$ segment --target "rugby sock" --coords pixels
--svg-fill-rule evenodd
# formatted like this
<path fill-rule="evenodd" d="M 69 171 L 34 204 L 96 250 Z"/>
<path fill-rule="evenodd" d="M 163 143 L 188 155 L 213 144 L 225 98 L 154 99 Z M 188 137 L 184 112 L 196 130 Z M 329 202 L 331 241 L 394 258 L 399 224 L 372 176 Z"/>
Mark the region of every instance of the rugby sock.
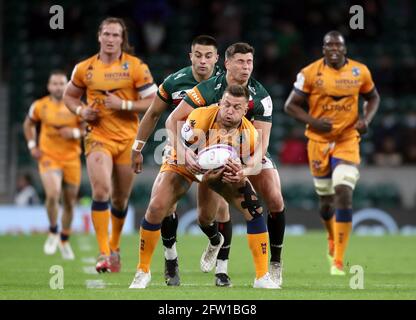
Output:
<path fill-rule="evenodd" d="M 284 234 L 285 230 L 285 214 L 284 216 L 285 208 L 280 212 L 269 212 L 267 219 L 267 225 L 269 233 L 271 258 L 270 261 L 273 262 L 281 262 L 281 253 L 283 245 Z"/>
<path fill-rule="evenodd" d="M 256 279 L 263 277 L 268 271 L 268 245 L 269 239 L 266 224 L 263 215 L 260 215 L 250 221 L 246 221 L 247 225 L 247 235 L 249 247 L 251 251 L 253 258 L 255 267 L 256 275 Z"/>
<path fill-rule="evenodd" d="M 320 211 L 321 220 L 327 232 L 327 237 L 329 249 L 329 253 L 332 257 L 333 256 L 334 246 L 334 227 L 335 221 L 334 223 L 335 217 L 333 208 L 327 206 L 323 208 Z"/>
<path fill-rule="evenodd" d="M 327 236 L 329 251 L 329 253 L 332 257 L 334 253 L 334 235 L 335 215 L 334 215 L 328 220 L 321 219 L 324 225 L 327 232 Z"/>
<path fill-rule="evenodd" d="M 177 216 L 174 211 L 173 214 L 164 218 L 162 222 L 161 229 L 161 236 L 164 248 L 164 252 L 166 260 L 173 260 L 177 258 L 176 243 L 178 220 Z"/>
<path fill-rule="evenodd" d="M 140 233 L 140 242 L 139 259 L 139 263 L 137 266 L 137 270 L 140 269 L 144 272 L 148 273 L 150 270 L 150 266 L 153 254 L 157 245 L 158 239 L 159 241 L 161 230 L 161 224 L 152 224 L 147 222 L 144 217 L 141 224 Z"/>
<path fill-rule="evenodd" d="M 61 243 L 62 242 L 64 242 L 69 240 L 70 234 L 71 233 L 69 229 L 63 229 L 60 234 Z"/>
<path fill-rule="evenodd" d="M 228 274 L 228 259 L 225 260 L 221 260 L 217 259 L 216 265 L 215 274 L 218 274 L 223 273 Z"/>
<path fill-rule="evenodd" d="M 50 226 L 49 228 L 49 232 L 55 234 L 59 233 L 58 232 L 58 226 L 56 225 L 54 226 Z"/>
<path fill-rule="evenodd" d="M 112 252 L 115 252 L 119 250 L 120 244 L 121 235 L 126 216 L 128 211 L 128 207 L 123 210 L 118 210 L 112 207 L 111 210 L 112 234 L 111 232 L 110 242 L 109 244 Z"/>
<path fill-rule="evenodd" d="M 335 215 L 334 234 L 334 243 L 335 247 L 334 256 L 334 264 L 341 266 L 343 265 L 343 260 L 344 256 L 347 246 L 352 227 L 352 209 L 336 209 Z"/>
<path fill-rule="evenodd" d="M 201 230 L 206 234 L 210 241 L 211 245 L 215 246 L 219 244 L 220 242 L 220 238 L 218 230 L 218 225 L 216 221 L 213 222 L 213 223 L 207 226 L 202 226 L 200 225 Z"/>
<path fill-rule="evenodd" d="M 224 242 L 221 248 L 217 257 L 218 260 L 228 260 L 230 251 L 230 246 L 232 238 L 232 224 L 230 219 L 229 221 L 225 222 L 218 222 L 218 231 L 222 234 L 224 238 Z"/>
<path fill-rule="evenodd" d="M 110 213 L 108 201 L 101 202 L 93 200 L 92 205 L 92 219 L 99 247 L 100 253 L 107 256 L 110 255 L 109 238 L 108 234 L 108 230 L 110 218 Z"/>

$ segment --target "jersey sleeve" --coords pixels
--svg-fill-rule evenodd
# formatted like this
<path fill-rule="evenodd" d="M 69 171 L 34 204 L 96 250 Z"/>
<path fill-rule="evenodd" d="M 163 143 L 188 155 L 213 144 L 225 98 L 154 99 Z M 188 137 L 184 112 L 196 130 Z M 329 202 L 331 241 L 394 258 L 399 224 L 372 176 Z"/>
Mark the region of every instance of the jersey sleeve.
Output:
<path fill-rule="evenodd" d="M 153 77 L 148 67 L 143 61 L 137 60 L 135 64 L 134 71 L 134 75 L 133 77 L 134 81 L 134 85 L 141 97 L 145 98 L 157 92 L 157 87 L 154 82 Z"/>
<path fill-rule="evenodd" d="M 161 100 L 170 105 L 173 103 L 172 94 L 172 86 L 170 82 L 171 75 L 170 77 L 167 77 L 159 87 L 157 93 L 157 94 Z"/>
<path fill-rule="evenodd" d="M 84 81 L 85 75 L 85 69 L 82 63 L 78 63 L 74 68 L 71 76 L 71 80 L 72 84 L 79 88 L 83 89 L 86 88 L 86 85 Z"/>
<path fill-rule="evenodd" d="M 364 94 L 368 93 L 374 89 L 375 85 L 372 78 L 371 74 L 368 68 L 364 66 L 363 70 L 362 79 L 362 83 L 360 89 L 360 94 Z"/>
<path fill-rule="evenodd" d="M 186 96 L 184 97 L 184 101 L 194 108 L 196 108 L 204 106 L 211 104 L 210 97 L 208 93 L 209 91 L 207 84 L 211 83 L 209 82 L 211 81 L 206 81 L 199 84 L 187 92 Z"/>
<path fill-rule="evenodd" d="M 312 89 L 312 84 L 311 86 L 312 80 L 312 74 L 308 68 L 303 68 L 297 75 L 296 80 L 294 83 L 294 91 L 302 95 L 308 95 L 311 93 Z"/>
<path fill-rule="evenodd" d="M 34 101 L 36 102 L 33 102 L 29 109 L 28 115 L 31 120 L 35 122 L 37 122 L 41 121 L 40 110 L 40 104 L 38 101 Z"/>
<path fill-rule="evenodd" d="M 254 100 L 254 109 L 253 116 L 254 120 L 262 121 L 267 122 L 272 122 L 273 104 L 271 97 L 265 89 L 263 89 L 260 97 L 259 98 Z"/>

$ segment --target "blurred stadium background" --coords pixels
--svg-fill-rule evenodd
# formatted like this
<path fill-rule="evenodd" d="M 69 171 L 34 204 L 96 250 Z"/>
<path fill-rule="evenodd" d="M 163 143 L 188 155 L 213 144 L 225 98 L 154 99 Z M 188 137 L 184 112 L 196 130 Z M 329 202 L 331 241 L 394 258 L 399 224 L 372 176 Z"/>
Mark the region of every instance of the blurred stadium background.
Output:
<path fill-rule="evenodd" d="M 371 131 L 362 139 L 362 155 L 361 178 L 354 196 L 354 208 L 360 216 L 355 226 L 355 232 L 378 234 L 391 233 L 416 234 L 416 19 L 416 3 L 411 0 L 326 1 L 322 0 L 300 1 L 216 0 L 212 1 L 194 0 L 80 1 L 35 1 L 24 0 L 20 1 L 0 1 L 1 22 L 0 51 L 1 62 L 0 79 L 0 199 L 3 206 L 0 217 L 0 233 L 21 232 L 20 225 L 6 222 L 11 210 L 19 210 L 12 204 L 20 186 L 19 177 L 27 173 L 32 176 L 34 185 L 41 199 L 43 195 L 35 162 L 30 157 L 22 131 L 22 123 L 31 103 L 46 94 L 46 82 L 51 69 L 64 69 L 69 74 L 77 62 L 97 52 L 98 48 L 96 37 L 99 21 L 108 16 L 120 16 L 128 23 L 131 43 L 136 47 L 136 52 L 149 66 L 158 85 L 170 73 L 189 64 L 188 55 L 192 38 L 200 34 L 210 34 L 218 39 L 222 66 L 224 49 L 235 41 L 247 41 L 256 48 L 254 75 L 269 91 L 274 101 L 273 124 L 270 151 L 278 163 L 287 210 L 288 233 L 301 233 L 308 229 L 321 228 L 317 210 L 317 199 L 306 163 L 302 125 L 284 114 L 283 105 L 298 71 L 304 66 L 321 56 L 322 37 L 329 30 L 336 29 L 342 32 L 346 38 L 349 56 L 368 65 L 381 96 L 380 109 L 371 126 Z M 135 213 L 132 225 L 137 223 L 147 206 L 153 180 L 159 170 L 153 156 L 153 149 L 161 143 L 154 140 L 145 147 L 145 172 L 137 177 L 130 203 Z M 193 231 L 192 219 L 196 201 L 192 191 L 181 201 L 178 212 L 182 215 L 181 231 Z M 352 4 L 362 4 L 365 14 L 365 30 L 351 30 L 349 9 Z M 64 7 L 64 30 L 51 30 L 49 26 L 49 9 L 54 3 Z M 87 205 L 90 194 L 89 182 L 84 168 L 80 202 Z M 163 126 L 165 119 L 161 119 L 159 127 Z"/>

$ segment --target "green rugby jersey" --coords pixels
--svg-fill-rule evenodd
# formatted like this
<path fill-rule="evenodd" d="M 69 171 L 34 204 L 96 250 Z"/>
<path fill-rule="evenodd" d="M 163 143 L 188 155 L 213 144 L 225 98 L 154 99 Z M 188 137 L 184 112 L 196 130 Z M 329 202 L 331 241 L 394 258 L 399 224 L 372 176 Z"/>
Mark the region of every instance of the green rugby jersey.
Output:
<path fill-rule="evenodd" d="M 194 77 L 192 73 L 192 65 L 187 67 L 183 68 L 176 72 L 169 75 L 163 82 L 159 87 L 159 89 L 157 93 L 160 98 L 170 106 L 172 110 L 179 104 L 186 95 L 186 93 L 194 87 L 199 83 Z M 213 71 L 212 78 L 222 73 L 223 71 L 220 67 L 216 65 Z"/>
<path fill-rule="evenodd" d="M 213 77 L 206 81 L 200 83 L 187 93 L 184 99 L 188 104 L 195 108 L 219 103 L 227 86 L 226 73 L 224 72 L 219 75 L 214 77 Z M 252 121 L 255 120 L 268 122 L 272 122 L 272 118 L 273 106 L 271 97 L 263 86 L 251 76 L 248 82 L 248 87 L 250 94 L 249 107 L 246 118 Z"/>

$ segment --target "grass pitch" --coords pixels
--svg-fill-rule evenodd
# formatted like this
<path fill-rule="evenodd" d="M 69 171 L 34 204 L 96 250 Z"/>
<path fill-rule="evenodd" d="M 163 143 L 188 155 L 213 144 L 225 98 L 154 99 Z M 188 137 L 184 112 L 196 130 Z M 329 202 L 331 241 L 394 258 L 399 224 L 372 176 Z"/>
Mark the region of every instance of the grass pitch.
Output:
<path fill-rule="evenodd" d="M 77 260 L 68 262 L 61 259 L 59 251 L 55 256 L 44 256 L 42 250 L 46 235 L 20 236 L 0 236 L 0 299 L 146 299 L 157 300 L 176 299 L 181 300 L 194 299 L 198 300 L 223 299 L 246 300 L 311 299 L 416 299 L 416 237 L 394 236 L 372 237 L 352 236 L 346 258 L 347 272 L 354 265 L 360 265 L 364 271 L 364 290 L 354 290 L 350 288 L 350 280 L 354 275 L 348 273 L 346 277 L 334 277 L 329 275 L 329 266 L 325 256 L 326 248 L 326 241 L 324 233 L 309 233 L 302 236 L 286 236 L 283 256 L 284 266 L 283 290 L 265 290 L 253 289 L 254 269 L 245 236 L 234 236 L 229 264 L 229 271 L 233 284 L 233 288 L 218 288 L 214 286 L 214 273 L 203 274 L 199 269 L 199 258 L 207 242 L 206 238 L 201 236 L 180 236 L 178 245 L 181 281 L 181 287 L 166 287 L 163 278 L 163 255 L 160 241 L 152 263 L 152 281 L 150 287 L 144 290 L 130 290 L 128 287 L 133 278 L 137 262 L 138 236 L 125 236 L 122 240 L 122 272 L 118 274 L 96 274 L 94 268 L 97 246 L 93 235 L 73 235 L 71 241 Z M 64 273 L 64 290 L 54 290 L 50 288 L 50 281 L 54 274 L 50 272 L 51 266 L 62 266 Z"/>

